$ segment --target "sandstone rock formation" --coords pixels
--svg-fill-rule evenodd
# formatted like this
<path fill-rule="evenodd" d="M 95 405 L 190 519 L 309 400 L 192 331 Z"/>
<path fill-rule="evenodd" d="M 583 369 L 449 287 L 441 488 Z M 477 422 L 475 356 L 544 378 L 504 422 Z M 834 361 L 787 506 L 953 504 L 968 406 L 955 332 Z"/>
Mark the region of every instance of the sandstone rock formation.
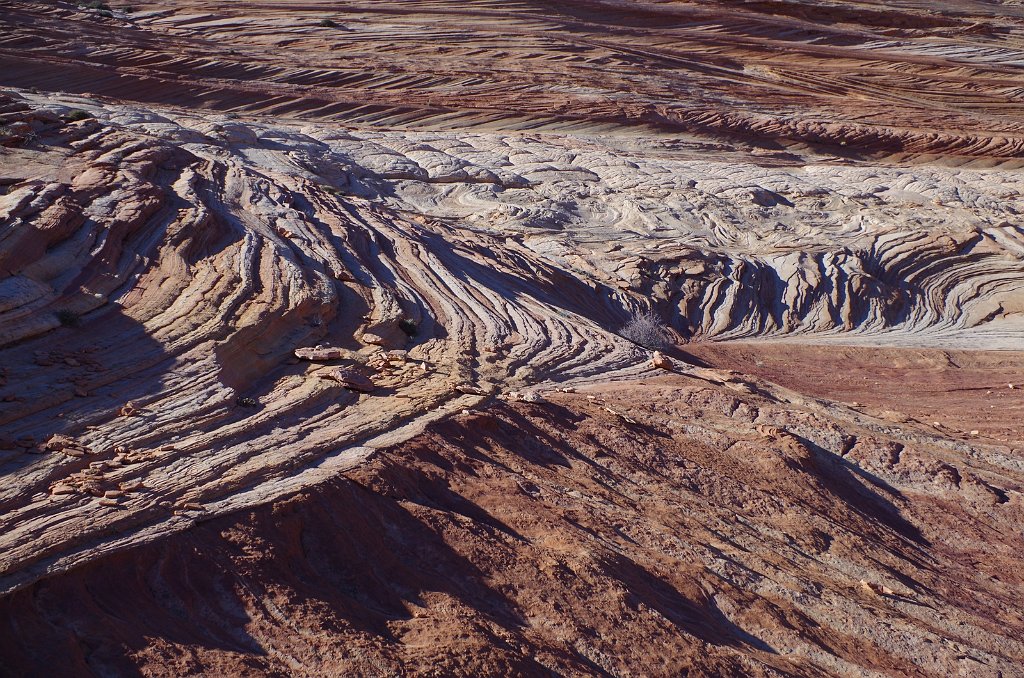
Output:
<path fill-rule="evenodd" d="M 1024 316 L 1024 137 L 1021 126 L 1024 9 L 1012 3 L 955 2 L 938 10 L 912 2 L 549 2 L 141 3 L 131 11 L 12 0 L 0 10 L 0 535 L 0 672 L 115 675 L 254 674 L 615 675 L 1022 675 L 1021 560 Z M 633 317 L 655 318 L 672 344 L 655 353 L 620 335 Z"/>

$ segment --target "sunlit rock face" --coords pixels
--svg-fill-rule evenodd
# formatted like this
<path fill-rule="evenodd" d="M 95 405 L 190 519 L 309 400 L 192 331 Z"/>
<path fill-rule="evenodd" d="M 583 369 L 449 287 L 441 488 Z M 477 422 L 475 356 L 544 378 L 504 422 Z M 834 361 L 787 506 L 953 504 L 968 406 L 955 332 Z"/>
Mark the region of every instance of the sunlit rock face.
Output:
<path fill-rule="evenodd" d="M 183 3 L 88 9 L 60 3 L 9 2 L 0 13 L 0 467 L 0 600 L 8 625 L 0 649 L 16 674 L 144 671 L 146 675 L 219 672 L 492 675 L 852 674 L 1015 675 L 1024 660 L 1018 614 L 1024 384 L 1024 139 L 1021 113 L 1024 10 L 1010 3 L 921 8 L 915 3 L 521 2 Z"/>

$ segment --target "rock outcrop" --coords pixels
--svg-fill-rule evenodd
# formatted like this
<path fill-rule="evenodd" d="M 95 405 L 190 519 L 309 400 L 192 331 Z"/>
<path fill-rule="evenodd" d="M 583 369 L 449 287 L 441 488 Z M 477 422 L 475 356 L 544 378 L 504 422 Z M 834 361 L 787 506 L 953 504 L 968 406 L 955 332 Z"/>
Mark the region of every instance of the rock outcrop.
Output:
<path fill-rule="evenodd" d="M 1010 2 L 943 5 L 838 2 L 382 2 L 142 3 L 132 10 L 12 0 L 0 12 L 0 384 L 0 670 L 26 674 L 352 673 L 679 675 L 1020 674 L 1021 433 L 1024 333 L 1024 146 L 1020 63 L 1024 63 L 1024 10 Z M 655 324 L 649 343 L 627 331 L 638 317 Z"/>

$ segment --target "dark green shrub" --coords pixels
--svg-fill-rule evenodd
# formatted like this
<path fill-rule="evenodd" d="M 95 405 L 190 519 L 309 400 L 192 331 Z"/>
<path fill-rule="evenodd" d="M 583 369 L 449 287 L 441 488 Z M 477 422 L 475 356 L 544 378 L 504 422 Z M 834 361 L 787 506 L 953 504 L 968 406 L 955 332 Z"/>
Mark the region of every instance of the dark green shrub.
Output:
<path fill-rule="evenodd" d="M 333 21 L 329 19 L 323 19 L 317 24 L 321 27 L 332 28 L 336 28 L 338 25 Z"/>
<path fill-rule="evenodd" d="M 80 317 L 76 312 L 66 309 L 57 312 L 56 316 L 61 325 L 67 327 L 77 327 L 80 323 Z"/>
<path fill-rule="evenodd" d="M 405 334 L 411 338 L 416 336 L 418 332 L 418 326 L 416 322 L 407 318 L 405 318 L 399 321 L 398 326 Z"/>
<path fill-rule="evenodd" d="M 92 114 L 80 109 L 74 109 L 64 116 L 67 122 L 75 122 L 95 118 Z"/>

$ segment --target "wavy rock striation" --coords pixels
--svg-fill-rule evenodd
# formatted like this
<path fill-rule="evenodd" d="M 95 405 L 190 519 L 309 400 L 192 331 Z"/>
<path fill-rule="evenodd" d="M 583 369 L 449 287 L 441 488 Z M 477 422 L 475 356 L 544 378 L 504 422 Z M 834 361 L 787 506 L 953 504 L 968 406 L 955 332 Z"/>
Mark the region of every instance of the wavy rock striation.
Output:
<path fill-rule="evenodd" d="M 96 94 L 147 104 L 170 104 L 393 127 L 586 131 L 597 132 L 624 127 L 694 133 L 773 149 L 823 146 L 834 151 L 918 159 L 942 157 L 985 165 L 1001 161 L 1019 167 L 1022 154 L 1020 66 L 1024 57 L 1024 9 L 1012 2 L 986 3 L 970 0 L 925 7 L 911 0 L 878 4 L 792 0 L 765 2 L 480 1 L 420 0 L 398 4 L 369 1 L 230 4 L 200 0 L 135 3 L 133 12 L 80 9 L 71 4 L 10 1 L 0 22 L 10 29 L 0 41 L 0 57 L 7 85 Z"/>
<path fill-rule="evenodd" d="M 206 673 L 524 675 L 921 675 L 1019 676 L 1023 656 L 1018 531 L 1024 497 L 1019 452 L 991 442 L 966 444 L 911 424 L 899 425 L 843 407 L 819 403 L 757 380 L 722 381 L 710 373 L 703 378 L 668 376 L 646 383 L 594 384 L 575 394 L 549 393 L 546 404 L 500 403 L 433 423 L 418 437 L 283 501 L 203 522 L 189 531 L 97 559 L 68 575 L 38 582 L 0 600 L 0 651 L 23 676 L 41 665 L 62 673 L 131 673 L 165 677 L 200 670 Z"/>
<path fill-rule="evenodd" d="M 633 312 L 654 308 L 683 336 L 730 337 L 854 332 L 901 341 L 1020 345 L 1024 289 L 1024 238 L 1012 221 L 1020 178 L 1012 172 L 821 165 L 769 168 L 686 159 L 691 148 L 653 158 L 598 138 L 402 132 L 341 132 L 318 126 L 292 129 L 92 105 L 93 118 L 67 123 L 67 108 L 32 105 L 13 95 L 7 99 L 8 119 L 32 127 L 36 142 L 9 148 L 3 207 L 4 312 L 0 316 L 7 384 L 1 420 L 17 481 L 5 491 L 6 569 L 11 586 L 93 547 L 102 534 L 132 540 L 166 521 L 186 526 L 196 511 L 226 511 L 320 478 L 318 464 L 351 464 L 379 444 L 495 389 L 642 372 L 646 351 L 615 334 Z M 339 381 L 335 364 L 296 363 L 294 351 L 324 343 L 350 351 L 338 364 L 364 370 Z M 93 455 L 25 457 L 57 433 L 74 436 Z M 392 361 L 384 349 L 408 351 Z M 141 482 L 147 490 L 116 494 Z"/>
<path fill-rule="evenodd" d="M 190 673 L 197 672 L 385 673 L 400 665 L 447 674 L 645 674 L 638 648 L 650 637 L 665 642 L 665 673 L 1012 675 L 1021 663 L 1018 577 L 1021 484 L 1018 371 L 926 381 L 915 416 L 836 405 L 828 387 L 811 397 L 697 361 L 684 343 L 747 339 L 941 349 L 1024 349 L 1024 250 L 1021 112 L 1024 14 L 1017 4 L 957 1 L 937 10 L 912 2 L 563 2 L 142 3 L 132 12 L 13 0 L 0 13 L 0 120 L 0 603 L 10 621 L 0 645 L 14 671 Z M 959 431 L 926 419 L 952 389 L 977 396 L 960 420 L 1002 406 L 997 424 Z M 344 554 L 309 534 L 347 533 Z M 110 573 L 142 608 L 125 611 Z M 632 319 L 655 323 L 646 336 L 625 330 Z M 875 390 L 901 390 L 873 372 Z M 411 573 L 409 562 L 441 565 Z"/>

